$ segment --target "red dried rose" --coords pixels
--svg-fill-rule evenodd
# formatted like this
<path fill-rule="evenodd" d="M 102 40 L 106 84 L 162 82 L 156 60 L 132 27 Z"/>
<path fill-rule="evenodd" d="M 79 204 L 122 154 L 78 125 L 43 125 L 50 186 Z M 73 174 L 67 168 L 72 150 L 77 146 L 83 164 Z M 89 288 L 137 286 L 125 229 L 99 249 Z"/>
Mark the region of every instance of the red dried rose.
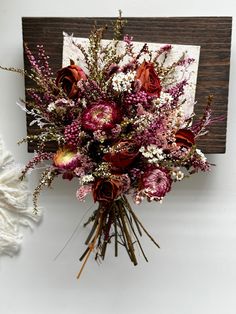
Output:
<path fill-rule="evenodd" d="M 94 202 L 98 201 L 101 202 L 110 202 L 114 201 L 117 197 L 121 195 L 124 189 L 122 180 L 119 179 L 119 176 L 113 176 L 110 178 L 98 179 L 95 183 L 93 187 L 93 194 Z"/>
<path fill-rule="evenodd" d="M 101 101 L 94 104 L 92 104 L 83 112 L 81 120 L 82 122 L 82 126 L 84 130 L 94 131 L 101 130 L 109 130 L 115 127 L 116 123 L 120 122 L 120 116 L 121 118 L 120 110 L 117 105 L 116 103 L 112 102 L 105 101 Z"/>
<path fill-rule="evenodd" d="M 138 69 L 137 68 L 136 78 L 140 83 L 141 90 L 145 91 L 148 95 L 160 97 L 160 93 L 162 88 L 161 85 L 159 77 L 156 71 L 152 62 L 148 62 L 144 61 Z"/>
<path fill-rule="evenodd" d="M 194 135 L 192 131 L 187 129 L 181 129 L 177 131 L 175 135 L 176 140 L 176 144 L 179 146 L 188 148 L 191 147 L 195 144 L 195 139 Z"/>
<path fill-rule="evenodd" d="M 140 146 L 136 143 L 132 141 L 123 141 L 121 140 L 112 147 L 110 152 L 105 154 L 103 158 L 104 158 L 104 160 L 110 163 L 112 167 L 117 168 L 123 168 L 127 167 L 132 164 L 135 159 L 138 155 Z"/>
<path fill-rule="evenodd" d="M 69 98 L 73 98 L 77 96 L 78 90 L 77 82 L 81 80 L 85 80 L 87 79 L 86 75 L 82 69 L 78 66 L 72 63 L 71 65 L 63 68 L 57 72 L 56 84 L 57 86 L 61 85 L 66 94 L 67 94 Z"/>

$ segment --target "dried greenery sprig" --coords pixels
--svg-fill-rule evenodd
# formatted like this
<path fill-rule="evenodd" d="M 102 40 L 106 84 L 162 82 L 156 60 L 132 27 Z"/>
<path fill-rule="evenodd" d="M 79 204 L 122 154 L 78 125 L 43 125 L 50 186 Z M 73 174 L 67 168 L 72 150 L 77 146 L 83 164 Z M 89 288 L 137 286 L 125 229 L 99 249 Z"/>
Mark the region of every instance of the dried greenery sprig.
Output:
<path fill-rule="evenodd" d="M 38 212 L 38 199 L 41 192 L 44 187 L 50 187 L 54 179 L 57 175 L 57 171 L 54 169 L 50 167 L 43 171 L 43 172 L 40 178 L 38 186 L 35 189 L 33 194 L 33 198 L 34 212 L 36 215 Z"/>
<path fill-rule="evenodd" d="M 127 24 L 127 20 L 123 19 L 122 16 L 122 12 L 123 11 L 119 10 L 119 15 L 117 19 L 115 21 L 113 25 L 113 31 L 114 35 L 113 37 L 115 41 L 118 41 L 122 39 L 124 26 Z"/>

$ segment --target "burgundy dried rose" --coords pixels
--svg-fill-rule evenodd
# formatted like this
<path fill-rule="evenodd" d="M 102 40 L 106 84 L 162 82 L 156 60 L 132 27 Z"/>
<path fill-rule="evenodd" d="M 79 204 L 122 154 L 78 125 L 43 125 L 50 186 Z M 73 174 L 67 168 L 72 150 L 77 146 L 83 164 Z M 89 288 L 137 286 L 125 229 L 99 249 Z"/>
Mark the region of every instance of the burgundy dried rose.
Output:
<path fill-rule="evenodd" d="M 140 181 L 140 185 L 138 195 L 140 197 L 147 197 L 148 201 L 156 200 L 160 200 L 169 192 L 171 188 L 172 180 L 169 173 L 163 169 L 155 168 L 156 169 L 151 169 L 146 172 L 142 177 Z"/>
<path fill-rule="evenodd" d="M 98 179 L 95 183 L 93 187 L 93 196 L 95 203 L 96 201 L 103 202 L 111 202 L 113 201 L 122 194 L 124 190 L 124 186 L 122 180 L 119 179 L 119 176 L 113 176 L 110 178 Z"/>
<path fill-rule="evenodd" d="M 83 112 L 81 120 L 82 122 L 82 126 L 84 130 L 94 131 L 101 130 L 109 130 L 115 127 L 116 123 L 120 122 L 121 114 L 119 109 L 116 103 L 112 102 L 105 101 L 101 101 L 91 105 Z"/>
<path fill-rule="evenodd" d="M 110 152 L 109 152 L 104 155 L 104 160 L 110 163 L 112 167 L 117 168 L 123 168 L 127 167 L 133 163 L 136 158 L 139 154 L 139 150 L 140 146 L 136 143 L 135 142 L 130 140 L 131 141 L 123 141 L 121 140 L 112 147 Z"/>
<path fill-rule="evenodd" d="M 181 129 L 177 131 L 175 135 L 176 143 L 179 146 L 187 148 L 192 147 L 195 143 L 195 139 L 194 135 L 192 131 L 187 129 Z"/>
<path fill-rule="evenodd" d="M 160 80 L 157 72 L 156 71 L 152 62 L 147 62 L 145 61 L 138 67 L 136 75 L 136 79 L 139 82 L 141 90 L 145 91 L 148 95 L 153 96 L 160 97 L 160 93 L 162 88 Z"/>
<path fill-rule="evenodd" d="M 78 66 L 72 63 L 71 65 L 63 68 L 57 72 L 56 84 L 57 86 L 61 85 L 63 89 L 68 96 L 70 98 L 75 98 L 78 92 L 78 87 L 77 85 L 78 81 L 87 79 L 86 75 L 82 69 Z"/>

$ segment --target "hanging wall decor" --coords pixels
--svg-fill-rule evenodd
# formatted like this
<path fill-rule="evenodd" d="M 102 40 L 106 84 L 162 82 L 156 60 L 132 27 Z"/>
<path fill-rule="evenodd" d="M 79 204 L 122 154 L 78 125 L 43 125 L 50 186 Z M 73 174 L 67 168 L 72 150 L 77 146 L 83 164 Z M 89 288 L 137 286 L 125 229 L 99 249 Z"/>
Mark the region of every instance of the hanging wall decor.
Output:
<path fill-rule="evenodd" d="M 124 248 L 133 264 L 137 265 L 138 261 L 136 251 L 140 250 L 145 260 L 147 260 L 140 238 L 145 233 L 158 248 L 159 245 L 136 215 L 128 198 L 139 204 L 144 200 L 162 202 L 174 183 L 182 180 L 199 171 L 208 171 L 211 167 L 204 153 L 224 153 L 225 147 L 231 28 L 231 18 L 130 18 L 124 19 L 118 18 L 23 18 L 23 29 L 25 60 L 25 70 L 10 69 L 24 74 L 26 86 L 26 100 L 21 103 L 27 114 L 28 136 L 21 142 L 27 142 L 29 151 L 37 150 L 35 155 L 25 168 L 22 174 L 23 179 L 27 171 L 46 161 L 47 165 L 34 192 L 33 199 L 35 212 L 37 212 L 38 197 L 42 189 L 51 185 L 55 177 L 78 181 L 78 189 L 76 195 L 79 200 L 84 200 L 87 194 L 91 193 L 98 206 L 85 225 L 92 224 L 91 229 L 85 242 L 86 248 L 80 259 L 83 263 L 78 278 L 93 251 L 96 260 L 104 260 L 108 246 L 114 245 L 114 254 L 118 257 L 119 249 Z"/>

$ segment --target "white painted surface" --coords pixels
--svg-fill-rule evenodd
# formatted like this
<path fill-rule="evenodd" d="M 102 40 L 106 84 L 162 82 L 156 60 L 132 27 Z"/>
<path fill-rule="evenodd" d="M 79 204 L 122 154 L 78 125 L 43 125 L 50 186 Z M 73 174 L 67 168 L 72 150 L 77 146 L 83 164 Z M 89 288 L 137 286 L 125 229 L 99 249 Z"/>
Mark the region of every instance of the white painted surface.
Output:
<path fill-rule="evenodd" d="M 194 110 L 195 97 L 197 77 L 200 53 L 200 46 L 192 45 L 172 45 L 172 48 L 168 54 L 165 63 L 165 67 L 171 66 L 174 62 L 178 62 L 184 53 L 186 58 L 193 58 L 195 61 L 185 68 L 185 71 L 181 71 L 175 72 L 175 83 L 180 82 L 184 79 L 188 79 L 188 84 L 185 88 L 185 94 L 184 98 L 187 100 L 185 104 L 183 104 L 183 109 L 185 113 L 186 118 L 189 118 L 192 114 Z M 88 72 L 85 60 L 82 53 L 76 45 L 81 44 L 85 49 L 85 51 L 88 51 L 89 39 L 87 38 L 74 37 L 64 32 L 62 62 L 63 67 L 70 65 L 70 60 L 72 60 L 84 70 L 87 75 L 87 71 Z M 165 45 L 170 43 L 155 43 L 147 42 L 149 50 L 155 57 L 155 52 Z M 135 54 L 138 54 L 144 46 L 145 42 L 141 42 L 133 41 L 133 50 Z M 124 54 L 126 45 L 123 41 L 120 41 L 117 47 L 117 50 L 120 55 Z M 121 66 L 129 63 L 133 59 L 129 56 L 127 56 L 118 64 Z M 102 40 L 101 45 L 105 47 L 112 44 L 112 40 Z M 145 55 L 140 58 L 139 63 L 143 62 L 149 56 Z M 164 59 L 164 53 L 157 59 L 161 63 Z"/>
<path fill-rule="evenodd" d="M 88 231 L 80 227 L 60 257 L 54 262 L 55 257 L 71 234 L 83 215 L 93 202 L 78 204 L 75 198 L 76 182 L 72 183 L 58 180 L 54 185 L 54 190 L 42 193 L 41 202 L 45 209 L 44 220 L 34 232 L 25 231 L 25 241 L 21 253 L 15 258 L 0 258 L 0 314 L 65 314 L 89 313 L 116 314 L 236 314 L 236 188 L 236 168 L 235 164 L 236 148 L 235 142 L 236 122 L 235 91 L 234 87 L 236 76 L 234 55 L 236 44 L 233 39 L 227 141 L 227 153 L 223 155 L 210 155 L 209 160 L 217 165 L 210 174 L 199 174 L 175 186 L 162 205 L 152 203 L 137 207 L 137 211 L 142 220 L 162 246 L 158 251 L 149 240 L 143 238 L 143 244 L 150 259 L 150 263 L 145 263 L 140 256 L 140 264 L 134 268 L 129 261 L 125 253 L 121 252 L 119 258 L 115 259 L 111 248 L 104 263 L 98 266 L 91 258 L 80 281 L 76 281 L 75 276 L 80 266 L 78 259 L 84 248 L 82 243 Z M 58 1 L 0 0 L 0 63 L 9 66 L 23 67 L 21 23 L 21 16 L 114 16 L 120 7 L 126 16 L 209 16 L 236 15 L 234 0 L 225 0 L 224 3 L 211 0 L 158 2 L 154 0 L 140 1 L 135 0 L 123 1 Z M 22 164 L 30 158 L 23 144 L 20 148 L 16 144 L 17 140 L 25 135 L 25 116 L 15 105 L 16 100 L 24 95 L 23 79 L 12 73 L 0 72 L 0 132 L 11 151 Z M 30 180 L 32 190 L 37 181 L 38 174 L 34 172 Z"/>

